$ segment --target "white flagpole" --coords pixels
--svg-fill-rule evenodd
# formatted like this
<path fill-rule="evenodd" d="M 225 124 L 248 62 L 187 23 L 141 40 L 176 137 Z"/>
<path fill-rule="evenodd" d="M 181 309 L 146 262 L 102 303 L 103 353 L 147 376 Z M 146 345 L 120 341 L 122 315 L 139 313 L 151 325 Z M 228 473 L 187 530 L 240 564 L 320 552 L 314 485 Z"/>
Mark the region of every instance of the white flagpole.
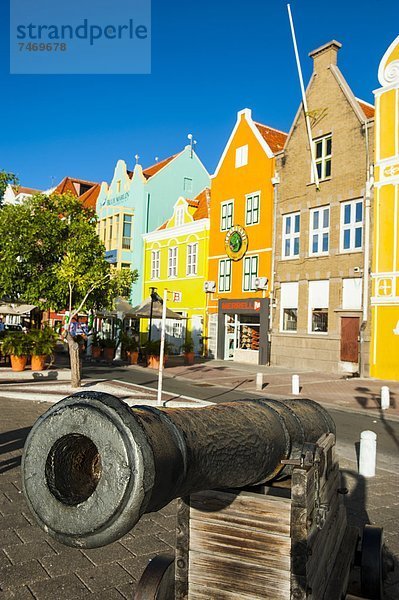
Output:
<path fill-rule="evenodd" d="M 311 160 L 313 175 L 315 184 L 317 189 L 319 189 L 319 180 L 315 160 L 314 150 L 311 129 L 308 111 L 308 108 L 301 67 L 297 45 L 295 31 L 291 11 L 290 4 L 287 4 L 289 18 L 292 36 L 297 66 L 300 84 L 305 118 L 307 133 L 310 146 Z"/>
<path fill-rule="evenodd" d="M 159 366 L 158 379 L 157 402 L 157 406 L 162 406 L 162 391 L 163 369 L 164 356 L 165 336 L 166 316 L 166 312 L 167 296 L 168 290 L 164 288 L 163 300 L 162 315 L 161 332 L 160 355 Z"/>

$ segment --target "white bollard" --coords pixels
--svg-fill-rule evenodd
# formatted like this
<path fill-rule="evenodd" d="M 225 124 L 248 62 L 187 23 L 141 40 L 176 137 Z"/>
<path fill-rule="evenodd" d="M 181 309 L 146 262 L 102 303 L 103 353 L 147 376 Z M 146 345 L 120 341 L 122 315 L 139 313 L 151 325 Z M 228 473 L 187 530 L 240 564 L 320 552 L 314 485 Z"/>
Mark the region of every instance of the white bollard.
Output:
<path fill-rule="evenodd" d="M 367 430 L 362 432 L 361 431 L 360 440 L 359 467 L 359 474 L 365 477 L 374 477 L 376 469 L 376 458 L 377 436 L 375 432 Z"/>
<path fill-rule="evenodd" d="M 263 389 L 263 373 L 256 373 L 256 390 L 258 391 L 262 391 Z"/>
<path fill-rule="evenodd" d="M 388 386 L 382 386 L 381 389 L 381 409 L 384 410 L 388 409 L 390 405 L 390 391 Z"/>
<path fill-rule="evenodd" d="M 293 375 L 292 376 L 292 394 L 297 395 L 299 395 L 300 392 L 299 375 L 295 374 Z"/>

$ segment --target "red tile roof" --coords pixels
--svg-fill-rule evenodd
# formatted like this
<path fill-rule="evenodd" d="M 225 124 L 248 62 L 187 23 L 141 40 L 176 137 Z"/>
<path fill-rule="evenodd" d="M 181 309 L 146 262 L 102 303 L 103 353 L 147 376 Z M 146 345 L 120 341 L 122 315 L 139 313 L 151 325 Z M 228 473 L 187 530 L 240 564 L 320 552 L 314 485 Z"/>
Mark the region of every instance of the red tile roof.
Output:
<path fill-rule="evenodd" d="M 370 104 L 357 98 L 356 99 L 359 105 L 367 119 L 372 118 L 374 117 L 375 111 L 375 107 Z"/>
<path fill-rule="evenodd" d="M 148 179 L 153 176 L 177 156 L 177 154 L 175 154 L 163 160 L 158 162 L 143 170 L 143 175 Z"/>
<path fill-rule="evenodd" d="M 277 153 L 283 149 L 288 134 L 279 130 L 270 127 L 256 122 L 254 123 L 258 130 L 269 146 L 273 153 Z"/>
<path fill-rule="evenodd" d="M 96 204 L 101 188 L 100 184 L 96 184 L 93 186 L 83 194 L 80 196 L 80 200 L 85 207 L 87 208 L 91 208 L 95 209 L 96 208 Z"/>

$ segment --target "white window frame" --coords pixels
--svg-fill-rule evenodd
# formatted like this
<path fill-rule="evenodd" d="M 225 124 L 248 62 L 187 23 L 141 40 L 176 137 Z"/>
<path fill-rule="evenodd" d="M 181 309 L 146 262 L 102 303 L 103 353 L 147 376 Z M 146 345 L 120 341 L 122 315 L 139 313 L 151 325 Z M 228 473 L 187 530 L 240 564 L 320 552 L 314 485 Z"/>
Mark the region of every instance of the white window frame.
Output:
<path fill-rule="evenodd" d="M 245 214 L 245 222 L 246 226 L 249 226 L 257 224 L 260 222 L 260 192 L 256 192 L 251 194 L 246 195 Z M 256 212 L 257 216 L 256 220 L 254 220 L 254 212 Z M 257 205 L 256 209 L 254 205 L 254 200 L 256 200 Z M 247 217 L 250 216 L 250 218 Z"/>
<path fill-rule="evenodd" d="M 232 260 L 230 259 L 219 259 L 218 278 L 218 292 L 231 292 L 231 282 Z M 226 279 L 228 282 L 228 287 L 226 286 Z M 223 282 L 223 285 L 220 283 Z"/>
<path fill-rule="evenodd" d="M 298 327 L 298 306 L 299 284 L 298 282 L 282 282 L 280 289 L 280 332 L 292 334 L 296 334 Z M 296 314 L 297 318 L 296 324 L 297 326 L 295 330 L 291 329 L 284 329 L 284 310 L 296 310 Z"/>
<path fill-rule="evenodd" d="M 363 198 L 358 198 L 348 201 L 341 202 L 341 216 L 340 239 L 340 252 L 343 253 L 360 252 L 363 250 L 364 222 L 364 213 Z M 350 205 L 350 221 L 346 224 L 344 223 L 345 215 L 345 207 Z M 356 247 L 355 245 L 356 241 L 356 230 L 361 229 L 361 245 Z M 357 204 L 361 205 L 362 215 L 361 221 L 356 221 Z M 349 231 L 349 248 L 344 248 L 345 231 Z"/>
<path fill-rule="evenodd" d="M 329 327 L 329 297 L 330 291 L 329 280 L 311 280 L 308 284 L 308 333 L 314 335 L 328 335 Z M 327 331 L 312 331 L 313 311 L 317 311 L 317 309 L 322 311 L 327 310 Z M 311 288 L 315 289 L 312 294 Z M 316 299 L 311 297 L 316 295 Z"/>
<path fill-rule="evenodd" d="M 242 291 L 245 292 L 251 291 L 255 291 L 254 281 L 258 277 L 259 259 L 259 255 L 254 255 L 250 256 L 245 256 L 243 261 L 242 282 Z"/>
<path fill-rule="evenodd" d="M 152 250 L 151 253 L 151 279 L 159 279 L 160 275 L 160 251 L 159 249 L 157 250 Z"/>
<path fill-rule="evenodd" d="M 322 206 L 310 210 L 309 217 L 309 256 L 320 256 L 329 254 L 330 230 L 330 206 Z M 323 250 L 323 240 L 325 235 L 327 235 L 327 250 Z M 318 214 L 318 227 L 314 228 L 314 220 L 315 214 Z M 317 251 L 313 250 L 314 237 L 317 237 Z M 328 225 L 324 226 L 324 216 L 326 212 L 328 215 Z"/>
<path fill-rule="evenodd" d="M 180 206 L 176 209 L 175 214 L 175 226 L 178 227 L 182 226 L 184 223 L 184 215 L 185 209 L 184 211 L 184 206 Z"/>
<path fill-rule="evenodd" d="M 175 278 L 177 277 L 178 269 L 178 246 L 172 246 L 168 248 L 168 277 L 171 278 Z"/>
<path fill-rule="evenodd" d="M 331 178 L 332 158 L 332 133 L 322 136 L 312 140 L 315 160 L 316 168 L 317 169 L 319 182 Z M 317 154 L 317 145 L 321 143 L 322 151 L 321 157 L 316 158 Z M 331 140 L 331 153 L 327 154 L 327 140 Z M 330 174 L 326 175 L 326 166 L 329 162 L 330 168 Z M 313 168 L 311 168 L 311 180 L 314 184 L 314 177 Z M 318 168 L 317 168 L 320 164 L 320 173 Z"/>
<path fill-rule="evenodd" d="M 301 218 L 300 211 L 293 212 L 283 215 L 282 232 L 282 259 L 286 260 L 298 258 L 300 254 L 300 236 Z M 299 217 L 299 229 L 296 233 L 294 230 L 296 221 L 296 217 Z M 286 232 L 288 218 L 292 224 L 291 229 L 289 233 Z M 295 239 L 298 239 L 298 253 L 294 254 L 295 244 Z M 285 253 L 286 243 L 289 240 L 289 253 L 286 255 Z"/>
<path fill-rule="evenodd" d="M 198 242 L 196 242 L 187 244 L 187 261 L 186 266 L 187 264 L 186 272 L 187 276 L 192 276 L 197 275 L 198 261 Z"/>
<path fill-rule="evenodd" d="M 238 168 L 242 167 L 248 164 L 248 144 L 236 148 L 235 159 L 235 167 Z"/>
<path fill-rule="evenodd" d="M 234 200 L 229 200 L 221 203 L 220 226 L 220 231 L 227 231 L 233 226 L 234 220 Z M 224 223 L 225 220 L 225 225 Z"/>

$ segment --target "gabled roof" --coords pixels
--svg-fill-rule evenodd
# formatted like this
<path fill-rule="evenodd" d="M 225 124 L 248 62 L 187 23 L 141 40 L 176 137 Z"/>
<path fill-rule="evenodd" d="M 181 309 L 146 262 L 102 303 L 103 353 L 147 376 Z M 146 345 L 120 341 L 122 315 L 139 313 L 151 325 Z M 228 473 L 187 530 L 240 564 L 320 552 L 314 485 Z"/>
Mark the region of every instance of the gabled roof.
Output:
<path fill-rule="evenodd" d="M 277 153 L 283 149 L 285 142 L 287 138 L 287 133 L 281 131 L 271 127 L 254 121 L 254 123 L 258 130 L 269 146 L 273 153 Z"/>
<path fill-rule="evenodd" d="M 101 186 L 100 184 L 96 184 L 93 186 L 83 194 L 80 196 L 80 200 L 83 205 L 87 208 L 91 208 L 95 209 L 96 208 L 96 204 L 99 194 L 101 190 Z"/>

